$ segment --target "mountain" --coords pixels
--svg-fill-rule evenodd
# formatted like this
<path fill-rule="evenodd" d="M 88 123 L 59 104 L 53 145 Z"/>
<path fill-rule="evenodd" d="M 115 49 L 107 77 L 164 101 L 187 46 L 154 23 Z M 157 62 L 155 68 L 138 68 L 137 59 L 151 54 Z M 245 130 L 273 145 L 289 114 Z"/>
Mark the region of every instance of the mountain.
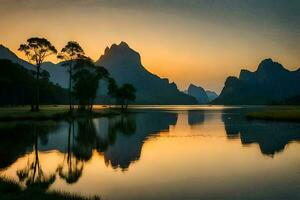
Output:
<path fill-rule="evenodd" d="M 21 59 L 14 53 L 9 49 L 1 44 L 0 45 L 0 59 L 4 59 L 11 60 L 11 61 L 24 67 L 29 70 L 34 70 L 34 66 L 30 64 L 31 63 L 25 61 Z"/>
<path fill-rule="evenodd" d="M 208 95 L 207 94 L 203 88 L 199 86 L 196 86 L 192 84 L 190 84 L 188 88 L 187 93 L 191 96 L 195 97 L 199 105 L 200 104 L 207 104 L 209 101 Z"/>
<path fill-rule="evenodd" d="M 61 87 L 66 88 L 68 87 L 68 74 L 66 68 L 61 67 L 61 65 L 60 63 L 56 64 L 50 62 L 46 62 L 41 66 L 42 70 L 48 71 L 50 75 L 50 81 L 55 84 L 59 84 Z M 30 63 L 20 58 L 14 53 L 10 50 L 4 46 L 0 44 L 0 59 L 6 59 L 18 64 L 29 70 L 35 70 L 35 67 Z"/>
<path fill-rule="evenodd" d="M 169 83 L 168 79 L 162 79 L 146 70 L 142 65 L 140 55 L 128 46 L 125 42 L 121 42 L 119 45 L 113 44 L 110 48 L 106 48 L 104 53 L 96 63 L 107 68 L 113 78 L 115 78 L 118 84 L 129 83 L 133 84 L 137 90 L 137 96 L 136 103 L 153 104 L 196 104 L 196 100 L 194 98 L 179 91 L 175 83 Z M 61 63 L 56 64 L 49 62 L 45 62 L 41 68 L 49 72 L 50 76 L 50 81 L 55 84 L 59 84 L 62 88 L 68 88 L 68 76 L 67 69 L 61 66 Z M 0 59 L 7 59 L 13 62 L 21 65 L 30 70 L 35 70 L 34 66 L 28 62 L 25 61 L 20 58 L 10 50 L 4 46 L 0 44 Z M 101 91 L 106 91 L 105 89 L 101 88 Z"/>
<path fill-rule="evenodd" d="M 205 91 L 208 97 L 209 101 L 210 102 L 216 99 L 218 96 L 216 92 L 208 90 Z"/>
<path fill-rule="evenodd" d="M 50 75 L 50 81 L 54 83 L 54 84 L 58 84 L 62 87 L 64 88 L 68 88 L 69 86 L 69 75 L 67 69 L 67 67 L 63 67 L 62 64 L 62 62 L 57 64 L 55 64 L 51 62 L 44 62 L 41 68 L 44 70 L 48 71 Z"/>
<path fill-rule="evenodd" d="M 145 69 L 141 62 L 141 58 L 139 53 L 130 48 L 125 42 L 122 42 L 118 45 L 114 44 L 109 48 L 108 46 L 105 50 L 104 55 L 102 55 L 96 63 L 97 65 L 105 67 L 111 75 L 117 82 L 119 84 L 129 83 L 134 85 L 137 90 L 136 95 L 137 96 L 136 103 L 145 104 L 194 104 L 197 102 L 194 98 L 179 91 L 175 83 L 169 83 L 168 79 L 163 79 L 153 74 Z"/>
<path fill-rule="evenodd" d="M 235 77 L 228 77 L 225 82 L 225 85 L 219 97 L 215 99 L 212 103 L 215 104 L 269 104 L 278 103 L 284 101 L 285 99 L 300 95 L 300 69 L 294 71 L 290 71 L 284 68 L 281 64 L 274 61 L 270 59 L 264 59 L 259 65 L 255 72 L 251 72 L 247 70 L 241 70 L 239 78 Z"/>

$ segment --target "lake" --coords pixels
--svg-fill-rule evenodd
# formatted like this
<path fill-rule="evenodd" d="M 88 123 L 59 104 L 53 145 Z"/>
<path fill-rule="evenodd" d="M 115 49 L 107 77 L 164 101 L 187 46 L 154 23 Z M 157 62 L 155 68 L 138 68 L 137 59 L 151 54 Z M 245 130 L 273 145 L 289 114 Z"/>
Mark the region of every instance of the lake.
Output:
<path fill-rule="evenodd" d="M 50 190 L 58 190 L 87 195 L 96 195 L 109 200 L 176 199 L 279 199 L 300 199 L 300 123 L 259 121 L 246 119 L 244 113 L 258 108 L 254 107 L 189 106 L 135 106 L 132 113 L 127 115 L 101 118 L 89 120 L 82 119 L 71 122 L 64 121 L 22 122 L 10 122 L 0 123 L 0 175 L 9 177 L 17 181 L 24 186 L 39 183 Z"/>

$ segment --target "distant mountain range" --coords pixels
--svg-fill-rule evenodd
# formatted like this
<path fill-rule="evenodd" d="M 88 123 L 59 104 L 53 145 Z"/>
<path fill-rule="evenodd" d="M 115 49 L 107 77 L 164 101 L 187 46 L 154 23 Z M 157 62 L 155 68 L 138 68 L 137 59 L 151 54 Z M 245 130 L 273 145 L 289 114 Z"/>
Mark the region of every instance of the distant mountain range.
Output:
<path fill-rule="evenodd" d="M 215 104 L 234 104 L 239 105 L 243 104 L 247 105 L 270 104 L 284 103 L 286 99 L 289 99 L 296 96 L 300 96 L 300 68 L 295 71 L 290 71 L 286 69 L 279 63 L 275 62 L 270 59 L 264 59 L 259 65 L 255 72 L 251 72 L 247 70 L 241 70 L 239 78 L 235 77 L 228 77 L 225 82 L 225 85 L 219 97 L 215 99 L 212 103 Z"/>
<path fill-rule="evenodd" d="M 256 71 L 252 72 L 243 69 L 240 73 L 239 77 L 227 77 L 224 88 L 219 96 L 214 91 L 205 91 L 202 87 L 191 84 L 186 92 L 180 92 L 175 83 L 169 83 L 168 79 L 163 79 L 146 70 L 141 63 L 141 58 L 139 53 L 130 48 L 125 42 L 121 42 L 119 45 L 115 44 L 106 48 L 103 55 L 96 61 L 96 65 L 105 67 L 116 80 L 118 84 L 129 83 L 133 84 L 137 90 L 137 96 L 136 103 L 141 104 L 220 104 L 229 105 L 233 104 L 240 105 L 242 104 L 247 105 L 287 103 L 295 104 L 300 98 L 300 68 L 294 71 L 290 71 L 286 69 L 280 64 L 269 59 L 263 60 L 259 65 Z M 49 62 L 42 64 L 42 69 L 50 72 L 50 81 L 65 88 L 68 88 L 68 76 L 67 69 L 61 66 L 61 63 L 56 64 Z M 21 59 L 15 54 L 3 45 L 0 45 L 0 59 L 8 59 L 23 66 L 27 69 L 34 70 L 34 66 L 27 62 Z M 102 97 L 97 99 L 99 104 L 104 98 L 106 90 L 102 87 L 98 93 Z"/>
<path fill-rule="evenodd" d="M 145 69 L 141 63 L 141 59 L 139 54 L 128 46 L 125 42 L 122 42 L 118 45 L 114 44 L 109 48 L 108 46 L 105 50 L 104 55 L 102 55 L 96 63 L 96 65 L 105 67 L 110 73 L 112 77 L 116 80 L 118 84 L 129 83 L 133 84 L 137 90 L 136 95 L 137 96 L 136 103 L 141 104 L 196 104 L 197 102 L 195 98 L 179 91 L 175 83 L 169 83 L 168 79 L 163 79 L 151 73 Z M 47 62 L 42 65 L 41 69 L 48 71 L 50 75 L 50 81 L 63 87 L 68 88 L 68 76 L 67 69 L 62 67 L 60 63 L 56 64 L 49 62 Z M 2 45 L 0 45 L 0 59 L 8 59 L 23 66 L 28 69 L 34 70 L 34 66 L 18 57 L 10 50 Z"/>
<path fill-rule="evenodd" d="M 208 90 L 205 91 L 201 86 L 197 86 L 193 84 L 190 84 L 187 90 L 183 91 L 187 94 L 196 98 L 198 104 L 208 104 L 213 100 L 217 98 L 218 96 L 216 92 Z"/>

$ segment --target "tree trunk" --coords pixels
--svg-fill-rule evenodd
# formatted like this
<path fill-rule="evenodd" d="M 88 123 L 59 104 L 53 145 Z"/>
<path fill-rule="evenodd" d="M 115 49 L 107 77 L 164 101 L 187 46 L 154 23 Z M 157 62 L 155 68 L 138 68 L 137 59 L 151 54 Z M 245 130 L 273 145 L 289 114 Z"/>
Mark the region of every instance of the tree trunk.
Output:
<path fill-rule="evenodd" d="M 69 72 L 69 108 L 71 112 L 73 109 L 72 94 L 72 69 L 73 67 L 72 60 L 70 65 Z"/>
<path fill-rule="evenodd" d="M 36 88 L 36 104 L 35 111 L 39 111 L 39 83 L 40 69 L 40 64 L 38 64 L 37 67 L 37 73 Z"/>

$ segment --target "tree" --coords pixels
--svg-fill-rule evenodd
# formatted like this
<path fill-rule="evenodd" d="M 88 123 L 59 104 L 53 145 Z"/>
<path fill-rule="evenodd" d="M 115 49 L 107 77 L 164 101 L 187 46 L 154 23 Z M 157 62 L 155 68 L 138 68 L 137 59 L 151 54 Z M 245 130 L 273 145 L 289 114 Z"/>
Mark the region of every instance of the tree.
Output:
<path fill-rule="evenodd" d="M 127 110 L 129 102 L 132 101 L 134 101 L 136 99 L 136 95 L 135 94 L 136 90 L 133 85 L 129 84 L 124 84 L 119 88 L 118 88 L 116 92 L 116 96 L 118 100 L 121 105 L 121 107 L 123 111 Z"/>
<path fill-rule="evenodd" d="M 81 46 L 77 42 L 73 41 L 69 41 L 67 44 L 61 51 L 58 55 L 57 57 L 62 60 L 65 61 L 62 65 L 63 66 L 68 67 L 69 77 L 69 108 L 71 112 L 74 109 L 72 95 L 72 81 L 74 62 L 83 57 L 85 53 Z"/>
<path fill-rule="evenodd" d="M 96 98 L 97 90 L 99 85 L 99 81 L 104 78 L 107 78 L 109 74 L 107 70 L 103 67 L 97 66 L 95 66 L 93 62 L 90 58 L 86 57 L 85 57 L 78 60 L 74 68 L 75 72 L 73 76 L 74 85 L 73 88 L 75 97 L 79 100 L 79 109 L 84 110 L 88 107 L 89 111 L 92 111 L 93 107 L 94 99 Z"/>
<path fill-rule="evenodd" d="M 39 82 L 40 72 L 41 66 L 47 57 L 53 54 L 56 54 L 57 52 L 56 48 L 46 39 L 44 38 L 33 37 L 28 39 L 26 44 L 21 44 L 18 50 L 22 52 L 24 52 L 27 57 L 29 62 L 34 64 L 36 67 L 36 81 L 35 102 L 35 106 L 32 107 L 32 111 L 39 111 Z"/>
<path fill-rule="evenodd" d="M 117 93 L 118 87 L 115 80 L 113 78 L 109 78 L 108 81 L 108 94 L 111 98 L 112 96 L 112 99 L 117 99 Z"/>
<path fill-rule="evenodd" d="M 32 108 L 34 103 L 32 98 L 35 94 L 35 72 L 33 75 L 32 71 L 25 68 L 24 67 L 9 60 L 0 60 L 0 106 L 32 105 Z M 48 80 L 50 75 L 47 71 L 42 71 L 40 75 L 39 86 L 40 99 L 40 103 L 47 104 L 63 104 L 68 103 L 68 91 L 58 85 L 54 84 Z"/>

